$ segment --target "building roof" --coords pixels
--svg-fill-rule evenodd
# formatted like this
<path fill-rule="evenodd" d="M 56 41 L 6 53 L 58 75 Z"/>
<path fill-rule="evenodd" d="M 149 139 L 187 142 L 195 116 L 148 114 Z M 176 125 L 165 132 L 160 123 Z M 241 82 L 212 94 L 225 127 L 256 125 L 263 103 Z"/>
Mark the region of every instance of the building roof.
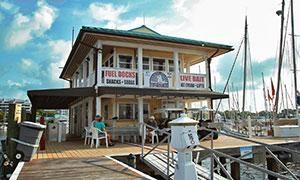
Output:
<path fill-rule="evenodd" d="M 202 41 L 170 36 L 162 35 L 144 25 L 130 30 L 122 30 L 102 28 L 98 27 L 94 27 L 82 26 L 82 27 L 77 37 L 74 45 L 71 51 L 66 63 L 61 73 L 60 78 L 67 79 L 65 75 L 68 71 L 68 67 L 73 64 L 72 63 L 73 56 L 75 56 L 77 52 L 79 54 L 78 48 L 80 47 L 84 48 L 79 52 L 83 53 L 87 53 L 89 48 L 93 46 L 96 41 L 96 35 L 104 35 L 117 37 L 122 38 L 130 38 L 140 40 L 144 40 L 155 41 L 161 43 L 170 43 L 176 45 L 194 46 L 202 48 L 215 49 L 220 49 L 223 51 L 219 51 L 214 55 L 216 56 L 233 50 L 232 46 L 221 44 Z M 89 44 L 90 47 L 84 47 L 80 46 L 82 42 Z M 91 43 L 86 43 L 85 40 L 89 41 Z M 85 36 L 87 33 L 91 33 L 89 35 Z M 81 60 L 85 58 L 80 56 Z M 80 62 L 76 62 L 75 64 L 80 64 Z M 75 67 L 71 70 L 74 71 Z M 87 45 L 82 45 L 85 46 Z M 81 55 L 84 56 L 86 55 Z"/>
<path fill-rule="evenodd" d="M 170 36 L 162 35 L 144 25 L 142 26 L 134 29 L 128 30 L 106 29 L 106 28 L 93 27 L 83 26 L 81 31 L 90 32 L 113 35 L 130 37 L 139 38 L 145 39 L 162 41 L 169 42 L 186 44 L 199 46 L 206 47 L 211 47 L 232 50 L 232 46 L 214 43 L 202 41 L 183 38 Z"/>

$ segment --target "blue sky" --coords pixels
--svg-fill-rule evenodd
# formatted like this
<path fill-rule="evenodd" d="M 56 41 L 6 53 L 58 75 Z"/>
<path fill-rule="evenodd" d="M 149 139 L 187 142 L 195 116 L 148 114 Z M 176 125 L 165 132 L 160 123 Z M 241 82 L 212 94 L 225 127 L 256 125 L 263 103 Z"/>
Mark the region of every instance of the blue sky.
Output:
<path fill-rule="evenodd" d="M 145 24 L 156 31 L 163 34 L 232 45 L 237 48 L 242 37 L 243 31 L 244 15 L 248 14 L 249 32 L 251 40 L 251 56 L 253 65 L 255 89 L 258 93 L 257 97 L 262 97 L 261 88 L 261 72 L 265 73 L 266 79 L 274 76 L 276 63 L 275 59 L 278 45 L 280 18 L 275 15 L 275 11 L 280 8 L 280 0 L 266 0 L 230 0 L 226 1 L 208 0 L 146 0 L 142 1 L 126 0 L 119 1 L 115 0 L 74 0 L 70 1 L 64 0 L 10 0 L 0 0 L 0 24 L 1 28 L 0 35 L 0 98 L 18 98 L 27 99 L 26 90 L 65 87 L 66 83 L 58 78 L 61 71 L 59 67 L 63 66 L 71 49 L 71 31 L 74 26 L 76 35 L 82 26 L 91 26 L 122 29 L 130 29 L 142 25 L 145 18 Z M 215 59 L 213 63 L 213 75 L 216 81 L 217 90 L 222 90 L 236 52 L 236 51 Z M 237 87 L 241 88 L 241 63 L 238 63 L 233 77 Z M 295 22 L 299 22 L 299 12 L 295 13 Z M 296 24 L 296 33 L 300 31 L 299 24 Z M 296 8 L 300 4 L 295 4 Z"/>

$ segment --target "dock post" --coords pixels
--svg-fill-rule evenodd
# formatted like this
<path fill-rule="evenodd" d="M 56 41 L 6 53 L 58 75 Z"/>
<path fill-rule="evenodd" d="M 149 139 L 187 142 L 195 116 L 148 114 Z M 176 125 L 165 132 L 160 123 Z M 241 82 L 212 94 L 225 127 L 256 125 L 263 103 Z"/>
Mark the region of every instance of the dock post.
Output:
<path fill-rule="evenodd" d="M 249 138 L 252 138 L 252 130 L 251 117 L 249 116 L 247 117 L 248 123 L 248 134 Z"/>
<path fill-rule="evenodd" d="M 9 159 L 14 159 L 14 155 L 16 154 L 16 143 L 10 140 L 12 138 L 18 139 L 19 132 L 19 128 L 18 125 L 21 121 L 21 112 L 22 106 L 23 105 L 15 103 L 17 104 L 10 104 L 9 107 L 8 121 L 7 136 L 7 151 Z"/>
<path fill-rule="evenodd" d="M 267 169 L 274 172 L 279 172 L 279 165 L 276 160 L 272 157 L 268 157 L 266 158 L 267 162 Z M 271 175 L 268 175 L 268 179 L 271 180 L 277 180 L 277 178 Z"/>
<path fill-rule="evenodd" d="M 224 157 L 219 157 L 220 161 L 223 165 L 226 164 L 226 158 Z M 220 169 L 220 174 L 221 176 L 226 178 L 227 177 L 226 173 L 225 173 L 221 170 Z M 225 165 L 225 169 L 228 169 L 226 167 Z"/>
<path fill-rule="evenodd" d="M 240 180 L 241 179 L 240 176 L 240 164 L 237 162 L 232 162 L 231 165 L 231 175 L 234 180 Z"/>

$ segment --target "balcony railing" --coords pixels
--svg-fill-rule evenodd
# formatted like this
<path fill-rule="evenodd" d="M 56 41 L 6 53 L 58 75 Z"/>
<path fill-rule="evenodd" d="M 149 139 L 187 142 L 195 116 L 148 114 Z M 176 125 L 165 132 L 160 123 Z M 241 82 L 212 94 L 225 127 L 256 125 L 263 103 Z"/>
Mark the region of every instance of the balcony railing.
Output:
<path fill-rule="evenodd" d="M 179 80 L 180 81 L 176 82 L 175 73 L 173 72 L 157 71 L 151 71 L 143 70 L 143 88 L 149 88 L 170 89 L 174 89 L 178 88 L 180 89 L 195 90 L 206 89 L 206 74 L 202 74 L 182 73 L 179 74 Z M 102 68 L 102 82 L 101 86 L 128 87 L 138 87 L 138 71 L 130 69 L 112 68 Z"/>

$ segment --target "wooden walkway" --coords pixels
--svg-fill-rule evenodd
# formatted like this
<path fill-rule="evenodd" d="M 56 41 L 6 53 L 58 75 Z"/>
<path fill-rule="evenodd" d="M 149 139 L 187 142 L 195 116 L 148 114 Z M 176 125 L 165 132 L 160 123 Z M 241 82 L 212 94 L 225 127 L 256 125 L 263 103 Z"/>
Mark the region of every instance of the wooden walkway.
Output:
<path fill-rule="evenodd" d="M 18 178 L 18 179 L 23 180 L 27 180 L 54 179 L 61 180 L 94 179 L 128 180 L 135 179 L 148 179 L 141 174 L 126 167 L 112 160 L 107 157 L 88 158 L 61 159 L 51 159 L 53 160 L 46 159 L 34 160 L 30 162 L 25 164 Z"/>
<path fill-rule="evenodd" d="M 89 145 L 84 145 L 83 141 L 67 141 L 62 143 L 54 142 L 47 142 L 46 147 L 46 151 L 41 151 L 35 155 L 34 159 L 50 159 L 71 158 L 84 158 L 93 157 L 108 156 L 123 155 L 127 155 L 131 153 L 136 154 L 140 154 L 141 150 L 142 149 L 140 147 L 126 144 L 121 144 L 119 143 L 114 146 L 107 148 L 103 145 L 97 148 L 92 148 L 91 149 Z"/>
<path fill-rule="evenodd" d="M 145 157 L 144 162 L 159 174 L 166 179 L 168 179 L 167 172 L 167 163 L 168 157 L 166 153 L 152 153 L 154 154 L 150 154 Z M 196 168 L 199 180 L 203 180 L 210 179 L 210 171 L 207 169 L 199 165 L 196 165 Z M 173 154 L 175 154 L 173 160 L 170 156 L 169 160 L 170 164 L 169 174 L 171 175 L 170 178 L 172 179 L 174 178 L 175 166 L 175 165 L 177 161 L 176 153 Z M 214 179 L 217 180 L 225 180 L 227 179 L 215 173 L 214 174 Z"/>

